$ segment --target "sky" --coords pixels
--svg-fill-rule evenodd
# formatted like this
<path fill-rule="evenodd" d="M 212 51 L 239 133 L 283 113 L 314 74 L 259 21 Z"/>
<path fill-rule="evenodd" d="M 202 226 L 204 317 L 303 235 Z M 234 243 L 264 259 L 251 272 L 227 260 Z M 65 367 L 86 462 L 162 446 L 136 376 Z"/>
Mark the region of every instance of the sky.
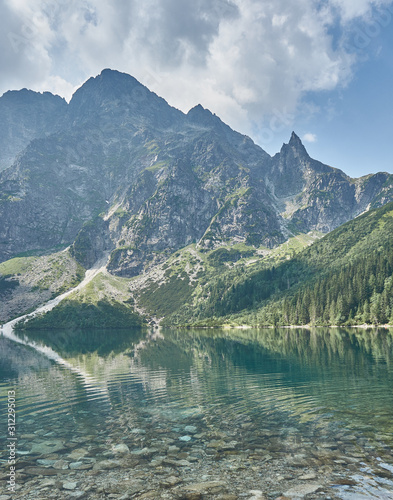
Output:
<path fill-rule="evenodd" d="M 0 0 L 0 95 L 6 91 L 26 88 L 58 94 L 69 100 L 76 89 L 91 76 L 96 76 L 106 67 L 129 73 L 173 106 L 186 112 L 200 102 L 236 130 L 249 136 L 271 155 L 278 152 L 293 130 L 298 134 L 311 156 L 356 177 L 379 171 L 393 172 L 391 149 L 393 126 L 393 0 L 228 0 L 71 0 Z"/>

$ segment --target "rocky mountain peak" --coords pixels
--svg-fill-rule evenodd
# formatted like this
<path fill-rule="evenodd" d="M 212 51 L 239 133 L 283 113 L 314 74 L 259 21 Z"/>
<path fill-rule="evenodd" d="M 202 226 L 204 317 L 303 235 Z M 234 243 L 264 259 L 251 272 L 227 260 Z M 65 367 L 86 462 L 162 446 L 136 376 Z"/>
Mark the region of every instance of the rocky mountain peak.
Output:
<path fill-rule="evenodd" d="M 58 95 L 54 95 L 49 92 L 39 93 L 25 88 L 21 90 L 7 91 L 0 99 L 0 171 L 12 165 L 18 155 L 32 140 L 48 136 L 58 129 L 66 114 L 67 110 L 67 102 Z"/>
<path fill-rule="evenodd" d="M 127 98 L 137 88 L 145 88 L 132 76 L 108 69 L 101 72 L 98 76 L 89 78 L 73 95 L 70 104 L 71 110 L 87 110 L 91 108 L 98 108 L 106 102 L 116 100 L 116 99 L 121 101 Z"/>
<path fill-rule="evenodd" d="M 305 157 L 309 157 L 307 151 L 298 135 L 297 135 L 293 130 L 288 144 L 284 143 L 280 151 L 280 155 L 294 155 L 298 157 L 300 156 Z"/>
<path fill-rule="evenodd" d="M 256 147 L 252 140 L 248 137 L 241 134 L 235 131 L 221 120 L 218 116 L 202 106 L 203 105 L 199 104 L 188 111 L 186 118 L 186 123 L 192 127 L 197 127 L 202 129 L 206 129 L 213 132 L 223 139 L 229 144 L 237 148 L 239 153 L 242 150 L 247 149 L 247 156 L 250 152 L 249 147 L 252 151 Z M 258 154 L 262 155 L 264 159 L 270 156 L 260 148 L 259 149 Z"/>
<path fill-rule="evenodd" d="M 161 126 L 167 127 L 184 118 L 184 113 L 172 107 L 162 98 L 158 96 L 130 75 L 106 68 L 98 76 L 89 78 L 74 94 L 69 105 L 69 116 L 72 125 L 89 121 L 96 123 L 99 116 L 100 121 L 104 120 L 115 126 L 120 121 L 123 125 L 128 122 L 130 126 L 140 125 Z"/>
<path fill-rule="evenodd" d="M 53 95 L 52 93 L 48 92 L 44 92 L 42 93 L 24 88 L 20 90 L 14 90 L 5 92 L 0 98 L 0 102 L 2 106 L 16 103 L 20 104 L 27 105 L 34 103 L 43 103 L 54 102 L 61 103 L 66 105 L 65 99 L 57 95 Z"/>
<path fill-rule="evenodd" d="M 199 113 L 204 113 L 204 111 L 206 111 L 204 107 L 199 103 L 200 104 L 198 104 L 189 110 L 188 115 L 191 116 L 194 114 Z"/>
<path fill-rule="evenodd" d="M 289 145 L 295 146 L 296 145 L 302 145 L 303 147 L 301 140 L 297 134 L 293 131 L 292 131 L 289 143 Z"/>
<path fill-rule="evenodd" d="M 280 151 L 272 158 L 271 171 L 269 177 L 270 181 L 274 186 L 275 195 L 280 198 L 294 195 L 302 191 L 306 184 L 306 172 L 310 167 L 312 161 L 300 139 L 295 132 L 292 132 L 290 140 L 288 144 L 284 143 Z"/>
<path fill-rule="evenodd" d="M 128 92 L 136 86 L 143 87 L 143 85 L 130 75 L 114 70 L 108 69 L 104 69 L 100 74 L 95 77 L 91 77 L 73 94 L 73 99 L 88 92 L 107 92 L 112 93 Z"/>
<path fill-rule="evenodd" d="M 222 121 L 214 114 L 210 110 L 206 109 L 200 104 L 199 104 L 194 107 L 187 112 L 187 117 L 188 121 L 192 123 L 203 127 L 207 127 L 218 126 L 223 125 Z"/>
<path fill-rule="evenodd" d="M 249 138 L 233 130 L 210 111 L 199 104 L 184 115 L 129 75 L 105 68 L 97 77 L 88 80 L 74 95 L 69 105 L 57 97 L 21 91 L 20 95 L 37 100 L 54 101 L 54 105 L 36 106 L 2 106 L 0 97 L 0 169 L 11 166 L 0 174 L 0 261 L 25 251 L 72 244 L 78 234 L 78 241 L 86 255 L 96 259 L 99 253 L 113 247 L 112 269 L 123 275 L 135 273 L 169 256 L 173 251 L 195 242 L 207 251 L 240 243 L 255 247 L 271 247 L 283 241 L 289 231 L 330 230 L 376 203 L 385 203 L 393 197 L 393 178 L 381 175 L 355 182 L 339 171 L 310 158 L 299 137 L 293 132 L 288 143 L 272 158 Z M 8 94 L 6 99 L 12 100 L 18 94 Z"/>

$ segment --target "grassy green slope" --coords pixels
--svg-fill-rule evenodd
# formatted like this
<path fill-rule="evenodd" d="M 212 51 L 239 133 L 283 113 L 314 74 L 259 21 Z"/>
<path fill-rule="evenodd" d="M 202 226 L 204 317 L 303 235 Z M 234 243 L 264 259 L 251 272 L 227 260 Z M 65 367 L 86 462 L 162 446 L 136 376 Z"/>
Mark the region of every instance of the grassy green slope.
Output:
<path fill-rule="evenodd" d="M 239 283 L 243 281 L 245 276 L 251 275 L 258 270 L 265 269 L 286 261 L 295 255 L 302 249 L 320 237 L 318 233 L 296 236 L 273 250 L 262 247 L 258 249 L 242 244 L 223 246 L 213 251 L 200 251 L 194 244 L 177 251 L 163 264 L 155 267 L 149 273 L 137 277 L 131 280 L 130 286 L 139 305 L 145 310 L 147 314 L 157 318 L 164 318 L 161 324 L 186 324 L 195 319 L 198 315 L 207 305 L 207 301 L 212 289 L 218 288 L 222 282 Z"/>
<path fill-rule="evenodd" d="M 46 255 L 29 255 L 16 257 L 7 261 L 0 263 L 0 322 L 4 322 L 36 308 L 37 306 L 74 287 L 84 278 L 85 270 L 66 250 Z"/>
<path fill-rule="evenodd" d="M 76 327 L 128 328 L 142 325 L 141 313 L 156 320 L 161 319 L 162 325 L 278 325 L 384 324 L 393 322 L 393 202 L 382 207 L 364 214 L 320 239 L 318 234 L 299 235 L 273 250 L 249 247 L 243 244 L 219 248 L 211 251 L 201 251 L 193 244 L 175 253 L 164 263 L 133 279 L 119 278 L 106 273 L 98 275 L 83 289 L 72 294 L 51 312 L 30 321 L 24 326 L 30 329 Z M 30 261 L 7 263 L 19 267 L 12 270 L 26 272 L 24 266 L 30 266 Z"/>
<path fill-rule="evenodd" d="M 134 309 L 134 302 L 129 293 L 128 284 L 129 280 L 112 276 L 106 273 L 100 273 L 82 289 L 72 293 L 49 312 L 37 316 L 24 323 L 18 323 L 15 329 L 24 330 L 39 330 L 73 328 L 115 329 L 124 328 L 133 328 L 143 326 L 144 322 L 140 315 Z"/>
<path fill-rule="evenodd" d="M 385 323 L 393 321 L 393 202 L 369 212 L 343 225 L 289 260 L 266 267 L 266 262 L 245 270 L 243 274 L 236 277 L 229 272 L 221 274 L 204 285 L 202 293 L 192 306 L 184 306 L 166 321 L 181 324 L 215 325 L 220 324 L 282 325 L 295 324 L 338 324 Z"/>

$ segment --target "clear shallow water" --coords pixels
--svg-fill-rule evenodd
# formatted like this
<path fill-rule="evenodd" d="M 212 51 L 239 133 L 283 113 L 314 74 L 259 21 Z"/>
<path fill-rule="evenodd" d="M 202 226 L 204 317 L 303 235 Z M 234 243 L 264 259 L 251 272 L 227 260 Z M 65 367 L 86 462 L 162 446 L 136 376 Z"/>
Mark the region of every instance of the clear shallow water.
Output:
<path fill-rule="evenodd" d="M 247 491 L 258 489 L 272 499 L 299 486 L 316 486 L 310 498 L 339 498 L 351 500 L 366 498 L 393 499 L 393 367 L 393 335 L 388 330 L 298 329 L 234 330 L 128 332 L 39 332 L 18 344 L 6 338 L 0 338 L 0 415 L 6 415 L 7 390 L 16 390 L 18 447 L 20 478 L 19 498 L 40 498 L 43 481 L 35 467 L 52 469 L 55 462 L 63 461 L 64 477 L 77 478 L 82 491 L 98 481 L 91 474 L 106 460 L 114 460 L 111 474 L 133 470 L 151 480 L 157 498 L 176 498 L 179 489 L 195 482 L 227 478 L 229 493 L 246 496 Z M 168 488 L 155 478 L 165 476 L 166 468 L 181 481 Z M 118 445 L 126 445 L 135 463 L 125 463 L 123 454 L 118 454 Z M 6 459 L 7 427 L 1 424 L 2 458 Z M 89 497 L 104 498 L 91 487 Z M 72 463 L 82 464 L 82 469 L 70 469 Z M 216 498 L 212 489 L 205 498 Z M 72 454 L 82 448 L 80 459 Z"/>

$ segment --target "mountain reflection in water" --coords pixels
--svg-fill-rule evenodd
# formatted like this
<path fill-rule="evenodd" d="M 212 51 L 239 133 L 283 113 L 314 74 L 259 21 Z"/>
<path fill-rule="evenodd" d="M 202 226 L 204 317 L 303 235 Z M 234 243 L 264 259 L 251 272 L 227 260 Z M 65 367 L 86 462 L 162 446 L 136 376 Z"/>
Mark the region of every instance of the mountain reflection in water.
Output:
<path fill-rule="evenodd" d="M 16 386 L 20 433 L 31 437 L 19 440 L 20 451 L 28 457 L 33 434 L 48 433 L 67 440 L 67 433 L 88 436 L 100 454 L 107 450 L 107 444 L 126 439 L 130 450 L 156 443 L 164 430 L 173 439 L 197 440 L 192 433 L 188 436 L 184 428 L 198 428 L 199 449 L 209 450 L 212 445 L 223 460 L 232 449 L 230 444 L 220 445 L 223 435 L 230 436 L 238 453 L 262 449 L 273 459 L 288 460 L 288 456 L 304 455 L 307 463 L 318 461 L 323 465 L 322 454 L 315 456 L 317 447 L 333 447 L 332 442 L 342 443 L 342 454 L 348 452 L 365 460 L 392 463 L 391 450 L 392 443 L 393 373 L 392 367 L 393 339 L 391 331 L 379 329 L 317 329 L 209 330 L 164 330 L 124 332 L 37 332 L 20 340 L 25 344 L 17 344 L 4 337 L 0 338 L 0 368 L 1 410 L 4 414 L 8 389 Z M 351 498 L 357 488 L 336 489 L 337 498 Z M 57 354 L 49 360 L 44 353 L 48 348 Z"/>

